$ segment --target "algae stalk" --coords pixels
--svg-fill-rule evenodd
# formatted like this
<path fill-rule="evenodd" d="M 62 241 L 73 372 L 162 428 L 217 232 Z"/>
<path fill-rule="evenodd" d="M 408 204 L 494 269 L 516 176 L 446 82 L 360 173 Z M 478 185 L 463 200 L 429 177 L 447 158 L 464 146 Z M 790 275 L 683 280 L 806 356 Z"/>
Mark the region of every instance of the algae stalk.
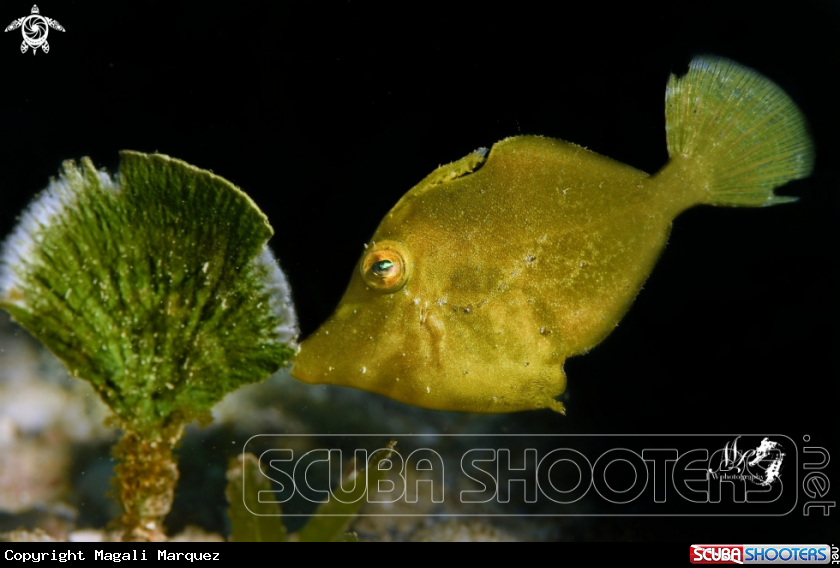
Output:
<path fill-rule="evenodd" d="M 159 541 L 165 539 L 163 520 L 171 509 L 176 485 L 179 477 L 177 462 L 173 452 L 184 432 L 184 423 L 176 423 L 162 430 L 159 436 L 153 438 L 126 430 L 114 450 L 114 456 L 120 461 L 115 468 L 115 480 L 118 499 L 123 509 L 122 517 L 118 521 L 118 527 L 124 531 L 123 540 L 138 541 Z"/>

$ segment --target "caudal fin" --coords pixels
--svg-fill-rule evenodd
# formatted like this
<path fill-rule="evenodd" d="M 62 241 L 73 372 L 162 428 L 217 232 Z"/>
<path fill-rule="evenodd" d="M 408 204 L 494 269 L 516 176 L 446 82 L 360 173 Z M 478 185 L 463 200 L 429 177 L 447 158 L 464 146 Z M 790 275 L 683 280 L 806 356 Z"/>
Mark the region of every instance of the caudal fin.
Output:
<path fill-rule="evenodd" d="M 765 206 L 794 201 L 794 197 L 774 196 L 773 189 L 795 179 L 806 177 L 812 172 L 814 155 L 813 146 L 803 115 L 783 90 L 753 70 L 722 58 L 712 57 L 697 57 L 691 61 L 688 73 L 682 78 L 670 77 L 666 93 L 666 126 L 668 150 L 672 159 L 687 158 L 704 171 L 704 203 L 723 206 Z"/>

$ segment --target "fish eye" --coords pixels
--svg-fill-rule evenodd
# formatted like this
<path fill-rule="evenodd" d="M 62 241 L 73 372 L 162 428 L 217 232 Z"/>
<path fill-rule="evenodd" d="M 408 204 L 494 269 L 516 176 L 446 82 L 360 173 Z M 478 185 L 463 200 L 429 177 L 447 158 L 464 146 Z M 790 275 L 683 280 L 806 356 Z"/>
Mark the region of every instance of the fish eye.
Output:
<path fill-rule="evenodd" d="M 390 276 L 398 270 L 398 266 L 393 262 L 389 260 L 384 260 L 376 262 L 372 266 L 372 272 L 376 275 L 384 278 Z"/>
<path fill-rule="evenodd" d="M 360 273 L 368 286 L 378 291 L 392 293 L 401 289 L 409 278 L 410 267 L 408 251 L 404 245 L 395 241 L 382 241 L 374 244 L 363 257 L 360 266 Z"/>

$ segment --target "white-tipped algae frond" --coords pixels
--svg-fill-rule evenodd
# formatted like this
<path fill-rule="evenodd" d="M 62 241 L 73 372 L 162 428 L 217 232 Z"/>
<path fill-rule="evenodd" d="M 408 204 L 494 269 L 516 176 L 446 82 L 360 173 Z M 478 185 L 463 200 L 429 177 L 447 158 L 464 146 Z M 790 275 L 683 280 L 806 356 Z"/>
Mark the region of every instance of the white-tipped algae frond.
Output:
<path fill-rule="evenodd" d="M 296 342 L 299 332 L 296 316 L 291 296 L 291 288 L 276 259 L 266 244 L 262 251 L 254 260 L 255 264 L 265 270 L 265 278 L 263 282 L 263 290 L 269 297 L 269 311 L 280 315 L 277 326 L 275 329 L 279 343 L 290 344 Z"/>
<path fill-rule="evenodd" d="M 165 156 L 123 152 L 118 176 L 96 170 L 89 159 L 64 163 L 62 173 L 34 200 L 0 250 L 0 305 L 66 363 L 73 375 L 89 380 L 125 425 L 138 432 L 177 414 L 186 419 L 206 412 L 226 394 L 244 384 L 262 380 L 297 353 L 298 327 L 288 283 L 266 243 L 273 232 L 266 218 L 247 195 L 221 177 Z"/>
<path fill-rule="evenodd" d="M 13 231 L 7 238 L 0 249 L 0 299 L 24 307 L 20 284 L 22 276 L 43 239 L 43 234 L 51 225 L 56 217 L 76 206 L 78 194 L 74 192 L 66 175 L 62 174 L 57 178 L 51 179 L 47 188 L 37 197 L 21 215 L 19 222 Z M 116 192 L 119 185 L 105 171 L 98 171 L 99 184 L 102 190 Z"/>

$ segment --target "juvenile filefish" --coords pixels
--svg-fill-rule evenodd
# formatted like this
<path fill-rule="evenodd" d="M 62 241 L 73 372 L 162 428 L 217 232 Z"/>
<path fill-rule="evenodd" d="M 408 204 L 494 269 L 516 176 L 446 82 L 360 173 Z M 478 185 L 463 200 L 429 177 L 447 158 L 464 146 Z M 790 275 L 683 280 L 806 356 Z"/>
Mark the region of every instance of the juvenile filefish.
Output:
<path fill-rule="evenodd" d="M 544 408 L 566 412 L 556 397 L 565 391 L 564 360 L 597 346 L 616 326 L 644 284 L 666 242 L 674 217 L 697 204 L 756 207 L 790 202 L 796 198 L 775 196 L 772 189 L 811 173 L 814 153 L 803 116 L 783 90 L 756 72 L 723 58 L 696 57 L 683 78 L 670 77 L 666 92 L 666 132 L 670 161 L 653 176 L 568 142 L 536 136 L 511 137 L 436 170 L 408 192 L 384 218 L 368 245 L 334 314 L 303 343 L 290 373 L 300 381 L 355 387 L 425 408 L 478 412 L 507 412 Z"/>

